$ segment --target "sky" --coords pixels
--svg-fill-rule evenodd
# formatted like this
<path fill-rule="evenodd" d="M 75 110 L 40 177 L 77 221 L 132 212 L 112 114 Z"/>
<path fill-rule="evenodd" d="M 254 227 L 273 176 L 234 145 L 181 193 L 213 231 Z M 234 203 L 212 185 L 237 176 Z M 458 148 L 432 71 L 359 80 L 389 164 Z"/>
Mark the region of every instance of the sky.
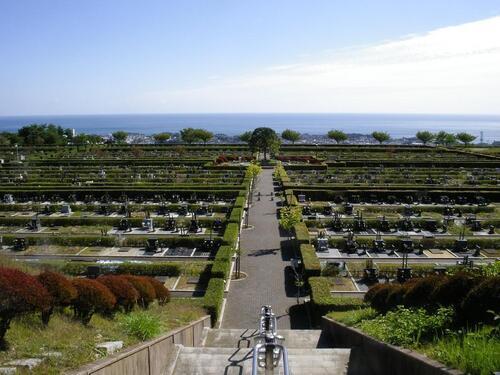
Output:
<path fill-rule="evenodd" d="M 117 113 L 263 113 L 267 112 L 338 113 L 393 113 L 500 114 L 500 0 L 422 0 L 416 1 L 374 0 L 301 0 L 191 0 L 179 1 L 83 0 L 0 0 L 0 115 L 112 114 Z"/>

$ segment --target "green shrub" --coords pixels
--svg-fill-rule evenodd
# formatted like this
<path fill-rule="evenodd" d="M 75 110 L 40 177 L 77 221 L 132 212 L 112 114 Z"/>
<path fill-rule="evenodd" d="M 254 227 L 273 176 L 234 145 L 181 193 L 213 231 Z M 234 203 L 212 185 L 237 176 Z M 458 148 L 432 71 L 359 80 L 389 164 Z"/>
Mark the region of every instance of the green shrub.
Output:
<path fill-rule="evenodd" d="M 364 298 L 365 302 L 369 302 L 372 308 L 380 312 L 385 312 L 388 310 L 387 299 L 389 293 L 393 291 L 393 290 L 400 285 L 387 283 L 385 284 L 378 284 L 374 286 L 366 293 Z"/>
<path fill-rule="evenodd" d="M 161 329 L 161 324 L 157 317 L 145 311 L 135 311 L 130 313 L 122 316 L 121 323 L 128 334 L 134 336 L 143 341 L 150 339 L 156 336 L 160 333 Z"/>
<path fill-rule="evenodd" d="M 321 267 L 320 263 L 313 246 L 309 244 L 300 244 L 300 252 L 306 277 L 319 276 L 321 275 Z"/>
<path fill-rule="evenodd" d="M 409 347 L 418 345 L 422 340 L 426 340 L 443 331 L 451 324 L 453 316 L 453 310 L 449 308 L 440 308 L 429 315 L 424 309 L 411 309 L 400 307 L 397 310 L 388 312 L 384 315 L 379 316 L 374 319 L 362 321 L 360 327 L 363 331 L 372 336 L 385 342 L 395 345 Z"/>
<path fill-rule="evenodd" d="M 459 272 L 449 277 L 439 284 L 430 297 L 431 300 L 435 303 L 442 306 L 453 306 L 454 308 L 458 308 L 470 290 L 479 284 L 482 279 L 466 272 Z"/>
<path fill-rule="evenodd" d="M 242 208 L 236 208 L 236 207 L 232 209 L 228 222 L 231 223 L 235 223 L 239 226 L 242 216 Z"/>
<path fill-rule="evenodd" d="M 245 196 L 238 196 L 235 201 L 234 205 L 232 206 L 235 208 L 243 208 L 245 205 L 246 200 Z"/>
<path fill-rule="evenodd" d="M 224 245 L 222 246 L 220 246 L 215 257 L 216 260 L 228 260 L 232 259 L 233 256 L 235 251 L 233 247 Z"/>
<path fill-rule="evenodd" d="M 211 278 L 208 284 L 203 301 L 203 306 L 211 317 L 212 327 L 218 321 L 220 312 L 222 305 L 224 297 L 224 292 L 225 284 L 223 279 L 219 278 Z"/>

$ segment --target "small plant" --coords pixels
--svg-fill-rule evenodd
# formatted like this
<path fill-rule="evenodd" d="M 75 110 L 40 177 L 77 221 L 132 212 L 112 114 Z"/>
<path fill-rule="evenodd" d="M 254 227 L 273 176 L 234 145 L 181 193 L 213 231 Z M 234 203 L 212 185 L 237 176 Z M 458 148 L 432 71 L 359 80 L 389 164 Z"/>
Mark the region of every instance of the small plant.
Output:
<path fill-rule="evenodd" d="M 141 340 L 147 340 L 152 338 L 156 336 L 160 333 L 161 329 L 161 325 L 157 317 L 151 314 L 144 311 L 138 311 L 125 315 L 122 319 L 122 323 L 124 327 L 127 334 L 134 336 Z"/>

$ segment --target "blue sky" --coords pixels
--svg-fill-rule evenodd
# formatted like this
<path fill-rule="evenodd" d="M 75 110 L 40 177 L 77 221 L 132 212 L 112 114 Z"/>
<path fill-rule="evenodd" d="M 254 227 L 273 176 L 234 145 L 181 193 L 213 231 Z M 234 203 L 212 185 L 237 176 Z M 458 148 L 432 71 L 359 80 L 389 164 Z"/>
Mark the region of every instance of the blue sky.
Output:
<path fill-rule="evenodd" d="M 499 82 L 492 77 L 500 76 L 497 64 L 499 46 L 492 37 L 499 29 L 500 1 L 441 0 L 425 1 L 294 1 L 290 0 L 220 1 L 93 1 L 36 1 L 20 0 L 0 2 L 0 115 L 117 113 L 242 112 L 341 112 L 500 113 L 500 98 L 484 93 Z M 409 64 L 408 57 L 416 50 L 420 64 Z M 442 46 L 454 46 L 444 58 L 439 53 Z M 422 77 L 433 77 L 433 84 L 422 85 Z M 401 76 L 392 83 L 393 72 Z M 333 74 L 347 68 L 341 77 Z M 470 52 L 480 57 L 469 60 Z M 456 70 L 451 73 L 447 63 Z M 400 77 L 415 77 L 411 81 Z M 472 39 L 462 43 L 470 34 Z"/>

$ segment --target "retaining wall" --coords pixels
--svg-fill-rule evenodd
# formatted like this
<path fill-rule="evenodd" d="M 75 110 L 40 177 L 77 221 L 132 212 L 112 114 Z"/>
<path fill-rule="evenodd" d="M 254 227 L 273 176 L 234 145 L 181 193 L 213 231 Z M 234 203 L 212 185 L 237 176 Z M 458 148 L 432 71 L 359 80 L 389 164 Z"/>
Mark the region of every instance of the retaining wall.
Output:
<path fill-rule="evenodd" d="M 451 369 L 438 362 L 413 351 L 384 343 L 366 335 L 360 331 L 325 317 L 322 317 L 322 334 L 326 336 L 331 345 L 336 348 L 351 348 L 348 375 L 419 375 L 423 374 L 430 375 L 462 375 L 463 373 L 457 370 Z"/>
<path fill-rule="evenodd" d="M 103 359 L 89 364 L 75 371 L 68 373 L 72 375 L 131 375 L 135 374 L 148 375 L 159 375 L 164 373 L 169 366 L 173 364 L 176 355 L 175 344 L 179 344 L 190 347 L 201 345 L 203 330 L 206 327 L 210 327 L 210 317 L 206 316 L 188 325 L 170 332 L 153 340 L 142 343 L 124 350 L 119 353 L 107 357 Z"/>

